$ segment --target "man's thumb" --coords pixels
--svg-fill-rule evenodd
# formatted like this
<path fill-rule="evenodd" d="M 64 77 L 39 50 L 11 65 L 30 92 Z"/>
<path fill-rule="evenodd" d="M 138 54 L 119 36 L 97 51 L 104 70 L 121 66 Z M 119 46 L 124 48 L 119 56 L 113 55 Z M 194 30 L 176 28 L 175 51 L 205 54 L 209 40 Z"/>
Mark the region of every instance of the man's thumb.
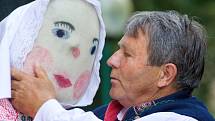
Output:
<path fill-rule="evenodd" d="M 48 79 L 48 76 L 46 72 L 43 68 L 42 66 L 37 63 L 35 65 L 34 71 L 35 70 L 34 72 L 36 77 L 44 79 Z"/>

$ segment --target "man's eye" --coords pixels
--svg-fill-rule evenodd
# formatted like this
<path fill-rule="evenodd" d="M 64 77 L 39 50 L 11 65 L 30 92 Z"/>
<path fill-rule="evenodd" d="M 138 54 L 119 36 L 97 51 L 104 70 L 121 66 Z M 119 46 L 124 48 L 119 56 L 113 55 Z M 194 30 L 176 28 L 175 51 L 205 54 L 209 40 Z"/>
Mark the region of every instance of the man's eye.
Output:
<path fill-rule="evenodd" d="M 63 39 L 68 39 L 70 37 L 70 33 L 66 30 L 59 28 L 54 28 L 53 30 L 52 28 L 52 33 L 57 37 Z"/>
<path fill-rule="evenodd" d="M 130 57 L 131 55 L 130 54 L 125 52 L 124 55 L 126 57 Z"/>

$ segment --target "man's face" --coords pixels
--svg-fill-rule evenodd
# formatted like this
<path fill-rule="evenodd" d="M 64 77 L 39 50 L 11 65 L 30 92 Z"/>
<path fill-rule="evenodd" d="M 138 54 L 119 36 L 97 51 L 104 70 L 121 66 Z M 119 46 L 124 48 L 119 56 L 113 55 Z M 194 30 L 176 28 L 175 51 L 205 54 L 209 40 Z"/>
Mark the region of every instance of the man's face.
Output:
<path fill-rule="evenodd" d="M 77 102 L 81 97 L 85 91 L 89 83 L 89 80 L 91 76 L 93 64 L 95 57 L 96 51 L 98 46 L 99 30 L 99 23 L 98 18 L 96 12 L 92 6 L 85 2 L 81 0 L 54 0 L 50 2 L 46 13 L 43 24 L 36 41 L 33 49 L 25 61 L 24 70 L 31 72 L 35 63 L 38 63 L 42 65 L 48 73 L 50 80 L 52 80 L 56 90 L 58 100 L 62 103 L 69 104 L 73 104 Z"/>
<path fill-rule="evenodd" d="M 110 74 L 111 79 L 111 83 L 112 85 L 110 91 L 110 95 L 113 99 L 117 100 L 122 104 L 125 106 L 129 106 L 140 103 L 139 101 L 146 101 L 151 98 L 157 89 L 156 82 L 157 84 L 159 69 L 158 67 L 154 67 L 147 64 L 148 56 L 147 48 L 148 44 L 147 40 L 145 35 L 139 34 L 140 35 L 136 38 L 125 36 L 120 40 L 119 45 L 120 49 L 113 54 L 109 59 L 107 62 L 108 64 L 112 69 L 111 76 Z"/>

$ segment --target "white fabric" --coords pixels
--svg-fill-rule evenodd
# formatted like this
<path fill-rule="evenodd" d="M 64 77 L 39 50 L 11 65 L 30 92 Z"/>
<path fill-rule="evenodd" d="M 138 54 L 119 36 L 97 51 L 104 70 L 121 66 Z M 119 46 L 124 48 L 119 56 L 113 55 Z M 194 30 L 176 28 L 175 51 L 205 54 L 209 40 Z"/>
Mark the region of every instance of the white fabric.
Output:
<path fill-rule="evenodd" d="M 194 118 L 183 115 L 178 114 L 173 112 L 157 112 L 159 113 L 154 113 L 141 118 L 134 121 L 199 121 L 195 119 Z"/>
<path fill-rule="evenodd" d="M 1 38 L 0 48 L 0 99 L 5 98 L 11 98 L 11 88 L 10 83 L 11 79 L 10 74 L 10 65 L 21 69 L 23 68 L 23 64 L 28 53 L 32 50 L 34 42 L 37 36 L 43 21 L 43 17 L 47 7 L 49 0 L 37 0 L 24 6 L 20 7 L 10 14 L 5 20 L 0 23 L 0 40 Z M 102 51 L 104 46 L 105 40 L 105 34 L 106 36 L 105 30 L 104 23 L 101 16 L 101 12 L 100 3 L 96 0 L 83 0 L 88 2 L 94 6 L 97 12 L 99 18 L 100 24 L 100 34 L 98 50 L 94 64 L 92 74 L 89 85 L 85 93 L 78 103 L 73 106 L 85 106 L 91 104 L 98 88 L 99 87 L 100 79 L 99 75 L 100 61 L 102 57 Z"/>
<path fill-rule="evenodd" d="M 66 110 L 54 99 L 52 99 L 43 104 L 37 113 L 34 119 L 34 121 L 102 121 L 96 117 L 92 112 L 85 112 L 82 110 L 78 108 L 76 108 L 72 110 Z"/>
<path fill-rule="evenodd" d="M 11 77 L 7 74 L 10 73 L 9 68 L 9 61 L 6 60 L 8 59 L 2 59 L 3 57 L 5 58 L 9 58 L 7 54 L 5 53 L 8 53 L 9 49 L 8 50 L 7 46 L 3 46 L 8 44 L 4 41 L 4 42 L 1 41 L 3 36 L 5 32 L 2 30 L 5 30 L 5 23 L 6 19 L 4 19 L 0 24 L 0 75 L 1 73 L 0 78 L 0 99 L 1 97 L 4 98 L 8 98 L 11 92 L 10 88 L 8 87 L 12 86 L 10 84 L 10 80 L 7 79 Z M 6 76 L 1 76 L 1 75 L 5 75 Z M 6 81 L 1 81 L 1 80 L 5 80 Z"/>
<path fill-rule="evenodd" d="M 70 110 L 65 110 L 56 100 L 53 99 L 49 100 L 41 106 L 34 119 L 34 121 L 102 121 L 96 117 L 92 112 L 85 112 L 82 110 L 77 108 Z M 196 119 L 183 115 L 178 114 L 173 112 L 157 112 L 159 113 L 154 113 L 138 119 L 134 121 L 197 121 Z"/>

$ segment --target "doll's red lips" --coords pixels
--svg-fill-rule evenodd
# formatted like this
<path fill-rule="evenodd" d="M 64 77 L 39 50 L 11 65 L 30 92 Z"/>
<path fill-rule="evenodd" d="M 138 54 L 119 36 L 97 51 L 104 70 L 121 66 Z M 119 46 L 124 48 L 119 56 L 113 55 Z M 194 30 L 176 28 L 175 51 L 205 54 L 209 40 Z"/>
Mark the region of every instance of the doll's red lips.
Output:
<path fill-rule="evenodd" d="M 62 88 L 67 88 L 71 86 L 72 86 L 71 81 L 67 78 L 63 77 L 65 76 L 55 74 L 54 76 L 57 81 L 58 85 Z"/>

